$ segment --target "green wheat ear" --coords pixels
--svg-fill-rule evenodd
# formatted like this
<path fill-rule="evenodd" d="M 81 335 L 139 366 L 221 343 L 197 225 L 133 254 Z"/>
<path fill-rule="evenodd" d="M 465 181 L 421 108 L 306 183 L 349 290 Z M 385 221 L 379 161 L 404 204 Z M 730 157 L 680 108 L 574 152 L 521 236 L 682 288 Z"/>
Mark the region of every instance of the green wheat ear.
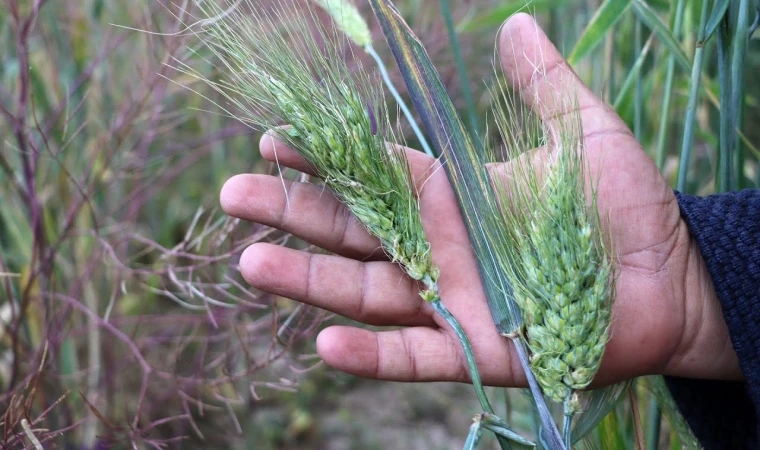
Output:
<path fill-rule="evenodd" d="M 515 297 L 524 314 L 525 334 L 531 353 L 531 366 L 546 395 L 555 401 L 565 401 L 573 391 L 587 388 L 598 369 L 608 337 L 608 329 L 611 300 L 611 265 L 594 233 L 598 229 L 589 215 L 581 186 L 579 190 L 569 165 L 577 163 L 567 161 L 575 150 L 559 149 L 560 153 L 555 163 L 550 167 L 544 188 L 528 229 L 522 229 L 518 240 L 523 276 L 515 285 Z"/>
<path fill-rule="evenodd" d="M 530 351 L 531 368 L 545 395 L 556 402 L 565 402 L 565 414 L 572 417 L 580 408 L 578 392 L 589 385 L 599 368 L 609 336 L 610 313 L 614 297 L 614 276 L 613 255 L 603 236 L 596 200 L 596 185 L 592 182 L 590 194 L 585 193 L 588 175 L 580 113 L 571 113 L 563 120 L 553 120 L 550 126 L 542 124 L 537 116 L 516 103 L 502 83 L 492 93 L 501 106 L 494 108 L 495 119 L 507 149 L 507 174 L 493 176 L 503 222 L 507 253 L 502 256 L 503 267 L 513 285 L 515 300 L 521 308 L 524 323 L 522 335 Z M 538 147 L 542 149 L 530 154 L 523 153 Z M 565 110 L 577 110 L 571 103 Z M 560 98 L 557 102 L 573 102 Z"/>
<path fill-rule="evenodd" d="M 207 79 L 186 65 L 179 63 L 181 70 L 200 78 L 221 94 L 230 106 L 224 109 L 248 125 L 263 129 L 274 129 L 275 136 L 303 156 L 317 174 L 373 235 L 379 238 L 385 251 L 414 279 L 423 281 L 432 289 L 437 281 L 438 271 L 430 259 L 430 247 L 422 227 L 416 191 L 404 153 L 389 150 L 387 143 L 395 141 L 389 122 L 380 83 L 361 68 L 349 68 L 344 59 L 346 42 L 338 38 L 336 31 L 327 32 L 315 17 L 286 1 L 279 3 L 272 12 L 249 0 L 241 4 L 226 2 L 221 6 L 213 2 L 203 2 L 200 6 L 208 25 L 198 32 L 199 37 L 221 65 L 219 81 Z M 325 0 L 321 4 L 340 18 L 351 39 L 360 41 L 369 35 L 364 23 L 350 4 Z"/>

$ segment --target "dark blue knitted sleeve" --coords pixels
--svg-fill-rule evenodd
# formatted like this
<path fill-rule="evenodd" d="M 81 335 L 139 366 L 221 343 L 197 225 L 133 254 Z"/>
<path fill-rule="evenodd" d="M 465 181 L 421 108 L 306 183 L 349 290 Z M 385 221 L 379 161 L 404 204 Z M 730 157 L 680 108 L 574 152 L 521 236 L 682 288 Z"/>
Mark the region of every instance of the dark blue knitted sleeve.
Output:
<path fill-rule="evenodd" d="M 704 197 L 698 197 L 676 193 L 681 213 L 698 245 L 713 281 L 729 331 L 733 346 L 739 358 L 741 369 L 745 378 L 745 382 L 726 382 L 665 377 L 669 388 L 681 411 L 705 449 L 760 449 L 760 190 L 746 190 L 738 192 Z"/>

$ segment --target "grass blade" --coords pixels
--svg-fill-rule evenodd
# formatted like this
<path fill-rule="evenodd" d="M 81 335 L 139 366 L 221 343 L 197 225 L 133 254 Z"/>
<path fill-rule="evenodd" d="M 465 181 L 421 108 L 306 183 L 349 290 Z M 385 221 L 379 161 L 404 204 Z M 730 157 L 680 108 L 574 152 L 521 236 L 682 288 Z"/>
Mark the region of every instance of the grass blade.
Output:
<path fill-rule="evenodd" d="M 634 110 L 633 131 L 636 139 L 642 142 L 642 135 L 643 131 L 642 126 L 642 110 L 643 100 L 642 77 L 635 77 L 634 94 Z M 634 45 L 637 59 L 641 59 L 641 55 L 643 52 L 642 36 L 643 32 L 642 28 L 643 28 L 641 20 L 635 20 L 634 37 Z"/>
<path fill-rule="evenodd" d="M 440 0 L 441 8 L 446 26 L 450 45 L 451 45 L 463 95 L 465 100 L 469 123 L 471 132 L 476 133 L 480 131 L 476 109 L 470 85 L 468 73 L 462 54 L 461 49 L 453 21 L 449 0 Z"/>
<path fill-rule="evenodd" d="M 628 402 L 630 406 L 630 413 L 632 417 L 632 421 L 634 434 L 634 441 L 635 445 L 634 448 L 644 448 L 645 445 L 640 413 L 638 405 L 639 401 L 636 392 L 637 392 L 636 385 L 636 381 L 635 378 L 631 387 L 628 391 Z"/>
<path fill-rule="evenodd" d="M 646 440 L 646 449 L 657 449 L 659 444 L 662 418 L 662 411 L 656 398 L 653 397 L 649 400 L 651 401 L 648 413 L 647 433 Z"/>
<path fill-rule="evenodd" d="M 683 138 L 682 143 L 676 189 L 682 192 L 685 191 L 689 165 L 693 142 L 694 132 L 696 121 L 697 106 L 699 95 L 704 51 L 706 41 L 705 28 L 709 3 L 708 1 L 703 1 L 699 24 L 697 41 L 691 73 L 690 84 Z"/>
<path fill-rule="evenodd" d="M 661 41 L 676 59 L 681 66 L 687 70 L 692 67 L 688 58 L 681 48 L 679 43 L 664 23 L 660 20 L 655 11 L 652 10 L 651 7 L 642 0 L 634 0 L 634 10 L 641 21 L 647 25 L 660 39 Z"/>
<path fill-rule="evenodd" d="M 479 420 L 476 419 L 470 427 L 468 435 L 464 445 L 463 450 L 474 450 L 477 446 L 482 436 L 482 426 Z"/>
<path fill-rule="evenodd" d="M 616 62 L 617 64 L 616 58 L 617 54 L 615 42 L 615 32 L 613 29 L 608 36 L 606 63 L 608 72 L 606 76 L 607 79 L 606 94 L 603 99 L 609 103 L 616 95 Z"/>
<path fill-rule="evenodd" d="M 612 411 L 619 401 L 631 386 L 631 382 L 629 381 L 590 391 L 587 402 L 582 413 L 577 417 L 572 433 L 574 443 L 579 441 L 596 428 L 599 423 Z"/>
<path fill-rule="evenodd" d="M 674 79 L 675 65 L 674 57 L 671 54 L 668 58 L 665 84 L 660 119 L 656 151 L 656 162 L 659 169 L 663 170 L 665 159 L 665 146 L 670 115 L 670 103 Z M 686 0 L 678 0 L 675 9 L 675 15 L 673 32 L 677 38 L 679 36 L 683 20 Z"/>
<path fill-rule="evenodd" d="M 581 60 L 597 46 L 622 16 L 630 4 L 632 0 L 606 0 L 597 11 L 579 39 L 568 58 L 569 65 L 575 65 Z"/>
<path fill-rule="evenodd" d="M 698 441 L 692 432 L 688 424 L 680 412 L 662 376 L 649 376 L 644 379 L 646 387 L 654 396 L 661 408 L 662 414 L 668 422 L 672 430 L 681 442 L 681 448 L 692 450 L 702 448 Z"/>
<path fill-rule="evenodd" d="M 567 0 L 535 0 L 528 2 L 524 0 L 510 0 L 480 13 L 469 19 L 458 27 L 463 32 L 473 32 L 478 31 L 499 25 L 516 13 L 523 11 L 528 10 L 532 13 L 549 12 L 567 3 Z"/>
<path fill-rule="evenodd" d="M 723 19 L 728 9 L 731 0 L 718 0 L 714 6 L 711 14 L 706 26 L 705 34 L 707 40 L 711 37 Z"/>
<path fill-rule="evenodd" d="M 480 418 L 483 427 L 493 432 L 497 435 L 510 440 L 510 444 L 515 447 L 522 449 L 528 449 L 535 448 L 535 444 L 532 442 L 524 438 L 515 432 L 502 420 L 496 416 L 489 414 L 483 414 Z"/>
<path fill-rule="evenodd" d="M 644 61 L 648 55 L 653 41 L 654 34 L 651 34 L 646 42 L 629 72 L 614 101 L 613 106 L 619 114 L 621 113 L 620 109 L 625 99 L 634 85 L 639 76 Z"/>

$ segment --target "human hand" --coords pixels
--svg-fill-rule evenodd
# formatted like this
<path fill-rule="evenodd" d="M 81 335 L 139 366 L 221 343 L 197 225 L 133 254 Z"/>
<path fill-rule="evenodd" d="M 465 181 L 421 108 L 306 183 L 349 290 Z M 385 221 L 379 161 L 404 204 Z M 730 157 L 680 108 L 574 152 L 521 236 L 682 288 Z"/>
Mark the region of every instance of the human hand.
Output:
<path fill-rule="evenodd" d="M 611 338 L 594 384 L 608 384 L 641 375 L 660 374 L 699 378 L 736 379 L 742 376 L 709 274 L 681 216 L 674 194 L 622 120 L 575 77 L 558 52 L 529 15 L 519 14 L 508 20 L 500 36 L 502 66 L 509 82 L 529 105 L 539 99 L 555 96 L 552 79 L 563 78 L 562 86 L 576 91 L 592 178 L 597 179 L 598 209 L 607 219 L 604 225 L 617 253 L 617 293 L 612 315 Z M 240 271 L 253 287 L 314 305 L 367 324 L 397 326 L 403 328 L 376 332 L 348 326 L 330 326 L 320 333 L 317 340 L 318 353 L 332 367 L 360 376 L 397 381 L 470 381 L 462 348 L 452 329 L 418 296 L 420 286 L 384 257 L 379 244 L 332 194 L 322 187 L 306 183 L 288 183 L 286 193 L 279 178 L 263 175 L 240 175 L 228 180 L 221 192 L 221 204 L 229 215 L 283 229 L 337 255 L 317 255 L 264 243 L 251 245 L 241 256 Z M 451 187 L 438 161 L 410 149 L 407 155 L 420 190 L 420 207 L 434 262 L 440 267 L 440 296 L 469 336 L 485 384 L 523 387 L 527 383 L 511 343 L 497 333 L 480 284 L 476 260 Z M 309 166 L 295 152 L 267 137 L 260 142 L 262 155 L 281 164 L 309 173 Z M 544 108 L 538 112 L 545 121 L 555 120 L 572 111 Z"/>

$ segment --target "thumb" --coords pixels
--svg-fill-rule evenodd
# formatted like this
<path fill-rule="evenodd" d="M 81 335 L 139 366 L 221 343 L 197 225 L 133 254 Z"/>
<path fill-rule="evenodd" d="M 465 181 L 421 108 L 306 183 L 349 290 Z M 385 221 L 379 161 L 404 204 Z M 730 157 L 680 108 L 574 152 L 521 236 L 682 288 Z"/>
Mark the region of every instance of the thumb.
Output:
<path fill-rule="evenodd" d="M 585 135 L 607 132 L 630 132 L 625 124 L 610 106 L 606 104 L 587 88 L 572 70 L 560 53 L 530 15 L 520 12 L 507 20 L 503 26 L 499 38 L 499 45 L 501 64 L 505 75 L 510 85 L 551 130 L 557 128 L 569 113 L 581 112 L 583 130 Z"/>

